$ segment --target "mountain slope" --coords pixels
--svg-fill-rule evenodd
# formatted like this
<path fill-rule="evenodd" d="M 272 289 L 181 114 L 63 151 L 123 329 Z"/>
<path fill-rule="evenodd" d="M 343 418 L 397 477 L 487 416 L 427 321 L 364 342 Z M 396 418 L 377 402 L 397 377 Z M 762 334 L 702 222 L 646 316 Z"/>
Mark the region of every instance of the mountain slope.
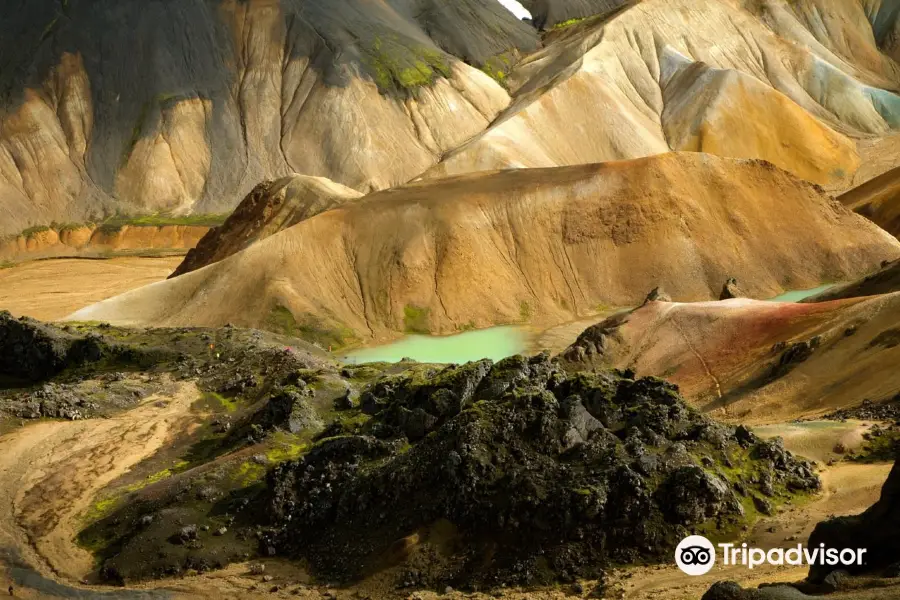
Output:
<path fill-rule="evenodd" d="M 869 218 L 883 228 L 895 235 L 900 236 L 900 167 L 887 172 L 841 195 L 839 199 L 844 205 Z"/>
<path fill-rule="evenodd" d="M 686 397 L 703 410 L 716 413 L 718 419 L 751 424 L 783 422 L 827 413 L 834 409 L 858 405 L 863 399 L 882 400 L 900 391 L 900 373 L 893 367 L 900 358 L 900 332 L 896 327 L 900 314 L 900 293 L 875 297 L 806 304 L 763 302 L 744 299 L 688 304 L 651 302 L 632 312 L 618 315 L 585 331 L 563 355 L 576 367 L 631 368 L 641 375 L 663 376 L 679 385 Z"/>
<path fill-rule="evenodd" d="M 446 152 L 482 130 L 510 100 L 496 81 L 461 60 L 477 65 L 535 49 L 539 44 L 535 30 L 516 19 L 494 0 L 465 0 L 448 4 L 434 0 L 391 0 L 387 2 L 304 0 L 186 0 L 176 3 L 70 0 L 13 0 L 0 8 L 0 234 L 16 232 L 31 225 L 86 220 L 120 212 L 221 212 L 232 207 L 259 181 L 296 172 L 326 177 L 365 192 L 403 183 L 435 163 Z"/>
<path fill-rule="evenodd" d="M 862 278 L 848 283 L 838 285 L 814 296 L 806 298 L 801 302 L 825 302 L 839 299 L 879 295 L 900 291 L 900 261 L 895 261 L 883 265 L 881 269 Z"/>
<path fill-rule="evenodd" d="M 429 178 L 514 167 L 554 167 L 642 157 L 675 150 L 700 150 L 730 157 L 762 159 L 833 190 L 847 189 L 861 164 L 856 145 L 891 135 L 900 125 L 900 68 L 895 60 L 898 10 L 892 1 L 850 0 L 835 5 L 827 0 L 571 0 L 534 0 L 529 3 L 538 24 L 551 29 L 541 36 L 493 0 L 386 0 L 379 3 L 361 0 L 187 0 L 171 4 L 102 0 L 13 0 L 0 8 L 0 236 L 34 225 L 94 221 L 116 213 L 219 213 L 232 209 L 258 182 L 298 174 L 325 177 L 363 193 L 400 185 L 424 174 Z"/>
<path fill-rule="evenodd" d="M 248 195 L 222 225 L 209 231 L 187 255 L 182 263 L 170 277 L 175 277 L 221 260 L 247 247 L 256 242 L 324 211 L 361 197 L 361 193 L 323 178 L 295 175 L 274 181 L 262 182 Z"/>
<path fill-rule="evenodd" d="M 897 65 L 873 44 L 870 49 L 883 59 L 879 66 L 867 61 L 868 70 L 824 47 L 797 18 L 782 14 L 803 3 L 771 1 L 739 3 L 726 0 L 646 0 L 626 5 L 607 17 L 594 17 L 547 37 L 545 47 L 525 59 L 507 78 L 515 102 L 484 134 L 452 153 L 428 174 L 437 177 L 482 169 L 553 166 L 631 158 L 672 150 L 705 150 L 737 158 L 763 158 L 799 176 L 836 189 L 847 188 L 859 164 L 854 138 L 886 135 L 900 124 L 900 98 L 891 91 L 898 88 Z M 872 37 L 873 24 L 853 22 L 852 31 Z M 897 14 L 885 14 L 892 27 Z M 842 28 L 833 35 L 850 35 Z"/>
<path fill-rule="evenodd" d="M 412 185 L 375 194 L 319 214 L 208 267 L 81 310 L 72 318 L 128 324 L 225 324 L 272 327 L 290 315 L 289 325 L 307 333 L 337 332 L 348 341 L 365 337 L 387 337 L 410 328 L 440 333 L 510 322 L 557 323 L 595 312 L 598 304 L 636 305 L 654 285 L 663 285 L 678 299 L 702 300 L 717 297 L 727 276 L 738 276 L 749 293 L 766 298 L 790 287 L 811 287 L 824 279 L 858 276 L 883 260 L 900 257 L 900 242 L 806 183 L 759 161 L 738 161 L 695 153 L 675 153 L 632 161 L 575 167 L 486 173 Z"/>

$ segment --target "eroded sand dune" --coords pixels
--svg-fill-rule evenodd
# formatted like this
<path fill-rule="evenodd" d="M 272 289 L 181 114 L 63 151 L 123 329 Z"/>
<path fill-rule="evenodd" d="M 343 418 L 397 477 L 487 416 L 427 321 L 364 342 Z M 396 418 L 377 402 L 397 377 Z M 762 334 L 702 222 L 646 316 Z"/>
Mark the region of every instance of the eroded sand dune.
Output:
<path fill-rule="evenodd" d="M 633 161 L 551 169 L 535 169 L 471 175 L 413 185 L 378 193 L 319 214 L 208 267 L 82 310 L 72 317 L 126 324 L 265 325 L 273 309 L 287 308 L 302 328 L 346 331 L 349 337 L 378 337 L 412 328 L 439 333 L 509 322 L 557 323 L 595 312 L 599 304 L 636 305 L 653 286 L 663 284 L 677 300 L 703 300 L 717 297 L 727 276 L 738 276 L 750 294 L 768 298 L 788 288 L 812 287 L 824 279 L 854 277 L 900 254 L 900 242 L 809 185 L 764 162 L 724 159 L 697 153 L 674 153 Z"/>

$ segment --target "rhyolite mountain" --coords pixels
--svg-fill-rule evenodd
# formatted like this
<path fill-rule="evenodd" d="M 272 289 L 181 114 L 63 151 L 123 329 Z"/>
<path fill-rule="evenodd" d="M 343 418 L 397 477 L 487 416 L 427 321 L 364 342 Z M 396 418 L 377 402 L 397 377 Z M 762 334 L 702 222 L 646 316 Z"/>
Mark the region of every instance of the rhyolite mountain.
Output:
<path fill-rule="evenodd" d="M 327 178 L 363 193 L 397 186 L 421 176 L 432 178 L 494 169 L 565 166 L 641 157 L 678 150 L 765 160 L 828 189 L 843 191 L 900 164 L 896 130 L 900 122 L 897 12 L 891 2 L 861 1 L 597 0 L 527 2 L 541 31 L 517 19 L 494 0 L 365 2 L 361 0 L 187 0 L 180 2 L 42 0 L 4 2 L 0 15 L 0 234 L 15 233 L 31 226 L 97 220 L 114 213 L 227 213 L 260 182 L 297 174 Z"/>
<path fill-rule="evenodd" d="M 722 158 L 708 154 L 685 152 L 603 164 L 476 173 L 435 180 L 428 179 L 359 198 L 343 198 L 322 186 L 296 186 L 289 195 L 275 191 L 269 199 L 251 195 L 222 228 L 208 235 L 176 277 L 86 307 L 69 318 L 134 326 L 220 326 L 227 323 L 295 333 L 328 347 L 388 338 L 410 331 L 445 334 L 498 324 L 521 323 L 550 326 L 595 313 L 598 306 L 635 306 L 654 286 L 662 285 L 679 301 L 717 299 L 727 278 L 736 277 L 750 296 L 768 299 L 788 289 L 809 289 L 824 280 L 854 280 L 886 260 L 900 259 L 900 241 L 823 193 L 821 189 L 763 161 Z M 335 207 L 315 215 L 305 209 L 328 202 Z M 272 234 L 279 222 L 292 225 Z M 310 216 L 294 224 L 294 213 Z M 245 240 L 260 239 L 243 248 Z"/>
<path fill-rule="evenodd" d="M 358 0 L 285 0 L 281 1 L 191 0 L 173 2 L 122 0 L 39 0 L 5 2 L 0 16 L 0 233 L 12 233 L 30 225 L 97 218 L 115 212 L 219 212 L 230 209 L 261 180 L 294 172 L 324 176 L 364 191 L 403 183 L 435 163 L 441 155 L 483 129 L 510 100 L 504 88 L 477 68 L 488 63 L 513 64 L 518 54 L 539 47 L 537 32 L 492 0 L 362 2 Z"/>

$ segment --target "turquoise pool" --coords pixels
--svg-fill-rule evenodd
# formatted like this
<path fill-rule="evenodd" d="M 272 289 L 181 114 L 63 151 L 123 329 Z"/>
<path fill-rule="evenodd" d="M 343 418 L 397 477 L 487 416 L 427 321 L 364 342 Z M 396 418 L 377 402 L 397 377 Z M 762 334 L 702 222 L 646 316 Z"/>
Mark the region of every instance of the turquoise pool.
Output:
<path fill-rule="evenodd" d="M 827 284 L 818 287 L 805 290 L 793 290 L 770 299 L 770 301 L 775 302 L 795 303 L 828 290 L 837 284 Z"/>
<path fill-rule="evenodd" d="M 462 363 L 483 358 L 489 358 L 496 361 L 525 351 L 529 336 L 522 328 L 513 326 L 499 326 L 481 330 L 471 331 L 448 336 L 409 335 L 391 344 L 357 350 L 340 357 L 343 361 L 355 364 L 369 362 L 398 362 L 404 358 L 410 358 L 419 362 L 440 363 Z"/>

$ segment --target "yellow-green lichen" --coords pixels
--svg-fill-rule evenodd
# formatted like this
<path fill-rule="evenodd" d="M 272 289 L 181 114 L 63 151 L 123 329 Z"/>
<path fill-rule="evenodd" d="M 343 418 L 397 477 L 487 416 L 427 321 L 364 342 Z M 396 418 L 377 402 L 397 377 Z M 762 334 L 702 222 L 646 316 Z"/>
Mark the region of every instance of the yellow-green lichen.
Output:
<path fill-rule="evenodd" d="M 399 42 L 395 35 L 387 38 L 376 37 L 368 51 L 366 62 L 372 72 L 375 82 L 381 91 L 386 92 L 401 90 L 406 91 L 432 84 L 438 76 L 449 77 L 451 73 L 448 61 L 439 51 L 423 47 L 409 47 Z"/>
<path fill-rule="evenodd" d="M 430 309 L 411 305 L 404 306 L 404 329 L 407 333 L 430 334 L 429 318 L 430 314 Z"/>
<path fill-rule="evenodd" d="M 588 17 L 581 17 L 579 18 L 574 18 L 563 21 L 556 24 L 551 28 L 556 30 L 566 28 L 584 21 Z"/>

